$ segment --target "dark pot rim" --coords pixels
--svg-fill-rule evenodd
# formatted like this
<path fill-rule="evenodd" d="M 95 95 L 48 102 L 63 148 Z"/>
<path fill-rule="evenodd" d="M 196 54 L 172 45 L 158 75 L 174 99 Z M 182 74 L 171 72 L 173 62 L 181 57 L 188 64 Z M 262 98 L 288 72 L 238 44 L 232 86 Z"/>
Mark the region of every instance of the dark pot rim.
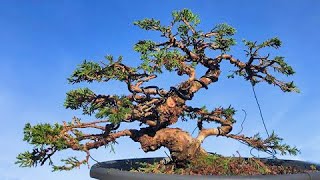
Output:
<path fill-rule="evenodd" d="M 180 175 L 156 174 L 141 173 L 128 171 L 133 167 L 136 168 L 138 165 L 138 163 L 145 162 L 149 163 L 158 162 L 164 159 L 164 157 L 157 157 L 153 158 L 141 158 L 125 159 L 108 161 L 104 162 L 100 162 L 93 165 L 90 170 L 90 177 L 97 179 L 103 180 L 107 179 L 110 180 L 114 179 L 129 180 L 145 180 L 149 179 L 156 180 L 170 179 L 179 180 L 197 180 L 204 179 L 202 180 L 211 179 L 282 179 L 280 180 L 287 179 L 293 180 L 298 179 L 320 179 L 320 172 L 310 172 L 295 174 L 271 175 L 265 175 L 243 176 L 222 176 L 214 175 L 210 176 Z M 318 164 L 296 160 L 271 159 L 265 158 L 260 158 L 261 161 L 271 164 L 287 166 L 292 165 L 296 166 L 302 169 L 310 169 L 310 165 L 315 165 L 317 169 L 320 169 L 320 165 Z"/>

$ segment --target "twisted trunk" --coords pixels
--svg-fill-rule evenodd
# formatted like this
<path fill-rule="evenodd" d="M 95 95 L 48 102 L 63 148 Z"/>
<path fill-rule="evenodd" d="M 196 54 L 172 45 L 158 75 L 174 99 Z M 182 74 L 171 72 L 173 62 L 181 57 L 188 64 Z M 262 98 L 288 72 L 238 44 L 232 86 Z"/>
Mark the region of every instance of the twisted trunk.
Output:
<path fill-rule="evenodd" d="M 192 137 L 189 133 L 178 128 L 166 128 L 155 131 L 149 128 L 145 128 L 138 131 L 133 132 L 131 138 L 135 141 L 140 143 L 143 151 L 147 152 L 156 150 L 163 146 L 169 149 L 172 160 L 178 165 L 182 165 L 182 166 L 186 164 L 186 162 L 191 161 L 198 156 L 202 154 L 206 154 L 205 150 L 201 148 L 201 142 L 195 138 Z"/>

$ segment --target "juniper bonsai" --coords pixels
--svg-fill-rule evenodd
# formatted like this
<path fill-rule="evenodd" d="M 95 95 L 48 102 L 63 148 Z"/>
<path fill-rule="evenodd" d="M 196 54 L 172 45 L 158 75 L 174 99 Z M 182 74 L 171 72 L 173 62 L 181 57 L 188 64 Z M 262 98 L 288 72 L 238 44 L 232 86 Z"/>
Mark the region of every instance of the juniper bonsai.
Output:
<path fill-rule="evenodd" d="M 48 163 L 56 170 L 69 170 L 89 162 L 90 150 L 110 145 L 116 142 L 118 138 L 126 136 L 139 143 L 144 152 L 155 151 L 161 147 L 167 148 L 174 163 L 181 166 L 202 155 L 208 154 L 201 146 L 202 142 L 209 136 L 225 137 L 234 139 L 263 152 L 295 155 L 298 151 L 296 147 L 281 143 L 282 139 L 273 133 L 264 140 L 259 135 L 249 136 L 242 134 L 231 134 L 235 122 L 234 115 L 236 111 L 233 107 L 218 107 L 212 110 L 202 107 L 194 107 L 187 105 L 199 90 L 208 89 L 209 85 L 217 83 L 222 70 L 220 64 L 225 61 L 235 67 L 228 77 L 233 78 L 239 75 L 254 86 L 263 82 L 279 87 L 284 92 L 299 92 L 293 82 L 284 82 L 275 77 L 274 72 L 289 76 L 295 73 L 291 66 L 287 64 L 282 56 L 272 56 L 262 53 L 271 48 L 278 49 L 281 45 L 281 41 L 277 38 L 272 38 L 260 43 L 253 41 L 243 40 L 245 47 L 245 59 L 241 60 L 229 53 L 231 47 L 237 44 L 233 36 L 237 30 L 225 23 L 214 26 L 211 31 L 205 32 L 198 30 L 199 18 L 188 9 L 172 12 L 173 19 L 168 26 L 163 25 L 156 19 L 144 19 L 133 23 L 144 30 L 158 32 L 164 40 L 160 42 L 155 42 L 151 40 L 142 40 L 134 45 L 134 50 L 140 54 L 142 62 L 138 67 L 130 67 L 122 62 L 122 57 L 116 58 L 108 55 L 103 62 L 97 62 L 85 61 L 77 67 L 68 80 L 71 84 L 86 82 L 92 82 L 105 83 L 111 80 L 121 81 L 127 85 L 128 91 L 120 95 L 111 95 L 97 94 L 88 88 L 81 88 L 68 92 L 64 105 L 67 109 L 82 110 L 84 115 L 94 117 L 94 121 L 84 121 L 79 118 L 75 117 L 69 122 L 57 123 L 52 125 L 47 123 L 34 125 L 26 124 L 24 130 L 24 140 L 33 146 L 32 150 L 19 154 L 16 163 L 23 167 L 29 167 Z M 146 82 L 150 83 L 165 71 L 175 72 L 179 76 L 183 76 L 187 78 L 175 86 L 165 89 L 158 86 L 146 86 Z M 69 149 L 84 152 L 83 160 L 76 157 L 69 157 L 61 160 L 62 164 L 58 165 L 50 158 L 57 153 Z M 181 120 L 197 121 L 198 134 L 195 138 L 190 133 L 179 128 L 169 127 Z M 140 127 L 136 129 L 125 129 L 120 126 L 126 123 L 136 122 L 140 122 Z M 203 128 L 203 122 L 210 123 L 217 123 L 218 127 Z M 205 74 L 196 74 L 199 67 L 206 68 Z M 215 57 L 208 55 L 216 53 Z"/>

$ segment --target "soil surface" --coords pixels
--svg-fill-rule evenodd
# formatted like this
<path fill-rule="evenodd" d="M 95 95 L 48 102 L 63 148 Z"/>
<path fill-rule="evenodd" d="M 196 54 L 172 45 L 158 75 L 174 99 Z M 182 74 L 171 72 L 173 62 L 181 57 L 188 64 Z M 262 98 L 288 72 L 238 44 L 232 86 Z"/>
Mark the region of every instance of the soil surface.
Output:
<path fill-rule="evenodd" d="M 170 163 L 166 164 L 161 162 L 157 162 L 152 164 L 145 163 L 141 163 L 139 169 L 132 169 L 131 171 L 137 172 L 148 173 L 173 174 L 186 175 L 265 175 L 272 174 L 270 175 L 283 174 L 293 174 L 307 172 L 312 172 L 320 170 L 312 165 L 306 169 L 302 169 L 298 167 L 294 166 L 290 166 L 272 165 L 264 163 L 260 160 L 256 158 L 229 157 L 224 157 L 220 155 L 214 154 L 209 155 L 200 157 L 192 162 L 191 162 L 184 167 L 177 167 L 174 163 Z"/>

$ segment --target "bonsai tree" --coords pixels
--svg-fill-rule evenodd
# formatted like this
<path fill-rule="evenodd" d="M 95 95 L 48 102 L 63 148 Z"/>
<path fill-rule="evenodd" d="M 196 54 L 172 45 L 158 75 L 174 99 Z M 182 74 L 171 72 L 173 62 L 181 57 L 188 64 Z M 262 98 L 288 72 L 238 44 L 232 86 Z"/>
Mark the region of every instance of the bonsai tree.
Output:
<path fill-rule="evenodd" d="M 178 166 L 184 166 L 201 155 L 208 154 L 201 146 L 202 142 L 209 136 L 232 138 L 258 150 L 269 153 L 291 154 L 295 155 L 298 151 L 296 147 L 292 147 L 281 143 L 282 139 L 272 132 L 265 140 L 258 135 L 250 136 L 232 133 L 233 127 L 236 122 L 234 115 L 236 111 L 233 107 L 218 107 L 214 109 L 208 109 L 204 107 L 193 107 L 186 104 L 202 89 L 208 89 L 212 85 L 218 82 L 222 70 L 220 64 L 225 61 L 233 68 L 228 78 L 239 76 L 254 86 L 260 83 L 267 83 L 277 87 L 284 92 L 299 92 L 293 82 L 285 82 L 278 79 L 273 73 L 278 73 L 289 76 L 295 73 L 291 66 L 287 64 L 282 56 L 273 56 L 262 53 L 271 48 L 278 49 L 281 45 L 281 41 L 277 38 L 272 38 L 260 43 L 253 41 L 244 40 L 246 58 L 241 60 L 236 56 L 228 53 L 231 47 L 237 44 L 233 37 L 236 31 L 233 27 L 225 23 L 216 25 L 208 32 L 198 31 L 199 17 L 187 9 L 171 13 L 173 18 L 170 24 L 166 26 L 154 19 L 144 19 L 133 23 L 144 30 L 157 31 L 162 38 L 163 42 L 155 42 L 151 40 L 142 40 L 134 45 L 134 50 L 140 54 L 142 62 L 138 67 L 131 67 L 122 62 L 122 57 L 116 58 L 110 55 L 105 57 L 106 61 L 100 63 L 96 62 L 86 61 L 79 65 L 68 80 L 72 84 L 87 82 L 106 83 L 111 80 L 121 81 L 127 85 L 128 91 L 118 95 L 111 95 L 97 94 L 88 88 L 81 88 L 68 92 L 64 105 L 67 109 L 82 110 L 83 114 L 95 118 L 91 121 L 85 121 L 76 117 L 69 122 L 57 123 L 52 125 L 47 123 L 34 125 L 26 124 L 24 130 L 24 140 L 33 146 L 32 150 L 19 154 L 16 163 L 23 167 L 43 165 L 47 162 L 55 170 L 69 170 L 89 162 L 90 150 L 110 145 L 116 142 L 118 138 L 125 136 L 140 144 L 143 151 L 148 152 L 164 147 L 168 149 L 173 163 Z M 179 76 L 186 77 L 183 81 L 166 89 L 156 86 L 146 86 L 146 82 L 150 83 L 165 71 L 175 72 Z M 58 165 L 50 158 L 57 153 L 68 149 L 84 152 L 83 158 L 71 157 L 62 160 L 62 164 Z M 190 133 L 179 128 L 169 127 L 178 121 L 197 121 L 198 134 L 193 138 Z M 124 129 L 120 127 L 125 123 L 131 123 L 136 121 L 140 123 L 140 128 Z M 218 124 L 218 127 L 204 127 L 203 122 Z M 206 72 L 202 74 L 197 74 L 197 67 L 205 68 Z M 214 52 L 216 56 L 209 56 L 210 51 Z"/>

